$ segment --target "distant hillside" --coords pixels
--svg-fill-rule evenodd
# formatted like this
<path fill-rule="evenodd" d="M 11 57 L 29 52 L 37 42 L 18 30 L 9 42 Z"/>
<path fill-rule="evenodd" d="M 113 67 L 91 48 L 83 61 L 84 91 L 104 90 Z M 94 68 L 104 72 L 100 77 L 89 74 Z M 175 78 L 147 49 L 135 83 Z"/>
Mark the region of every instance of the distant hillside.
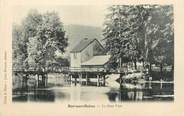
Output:
<path fill-rule="evenodd" d="M 88 26 L 80 25 L 64 25 L 64 28 L 66 32 L 67 37 L 68 35 L 69 42 L 68 40 L 69 44 L 67 51 L 69 53 L 70 50 L 79 42 L 80 42 L 81 39 L 86 38 L 95 38 L 99 40 L 99 41 L 103 39 L 102 33 L 102 29 L 99 27 Z"/>

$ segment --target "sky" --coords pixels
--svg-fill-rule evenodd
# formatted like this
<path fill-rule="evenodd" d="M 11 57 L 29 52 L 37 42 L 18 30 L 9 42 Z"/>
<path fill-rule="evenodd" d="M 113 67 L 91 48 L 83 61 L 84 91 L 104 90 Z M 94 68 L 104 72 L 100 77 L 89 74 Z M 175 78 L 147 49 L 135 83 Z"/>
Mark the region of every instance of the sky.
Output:
<path fill-rule="evenodd" d="M 104 20 L 105 14 L 107 14 L 107 6 L 101 6 L 103 5 L 96 6 L 80 5 L 72 5 L 74 6 L 68 5 L 65 5 L 61 6 L 17 6 L 13 8 L 13 23 L 20 24 L 21 22 L 26 16 L 30 10 L 34 9 L 38 10 L 38 12 L 42 13 L 56 11 L 54 12 L 58 12 L 59 16 L 60 16 L 61 20 L 64 24 L 65 25 L 75 24 L 80 25 L 86 25 L 91 26 L 102 27 Z"/>

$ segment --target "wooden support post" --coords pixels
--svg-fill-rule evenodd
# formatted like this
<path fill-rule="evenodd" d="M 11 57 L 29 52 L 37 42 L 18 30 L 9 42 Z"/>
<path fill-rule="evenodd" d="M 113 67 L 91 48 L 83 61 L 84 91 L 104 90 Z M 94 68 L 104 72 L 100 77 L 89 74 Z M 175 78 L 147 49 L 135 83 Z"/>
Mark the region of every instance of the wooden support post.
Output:
<path fill-rule="evenodd" d="M 97 86 L 99 86 L 99 75 L 97 75 Z"/>
<path fill-rule="evenodd" d="M 86 85 L 87 87 L 88 81 L 88 77 L 87 76 L 88 76 L 86 72 Z"/>
<path fill-rule="evenodd" d="M 105 75 L 103 75 L 103 86 L 106 86 Z"/>
<path fill-rule="evenodd" d="M 133 90 L 134 92 L 133 100 L 137 100 L 136 97 L 137 97 L 136 90 L 136 89 Z"/>
<path fill-rule="evenodd" d="M 38 75 L 35 76 L 35 82 L 36 80 L 35 84 L 35 88 L 39 87 L 38 86 L 38 80 L 37 82 L 38 78 Z"/>
<path fill-rule="evenodd" d="M 42 74 L 41 77 L 41 87 L 44 87 L 44 74 Z"/>
<path fill-rule="evenodd" d="M 26 73 L 25 78 L 25 88 L 28 89 L 28 75 Z"/>
<path fill-rule="evenodd" d="M 162 89 L 163 84 L 162 83 L 162 79 L 160 82 L 160 89 Z"/>
<path fill-rule="evenodd" d="M 47 78 L 45 74 L 44 83 L 44 87 L 46 87 L 47 83 Z"/>
<path fill-rule="evenodd" d="M 79 86 L 80 84 L 81 79 L 79 78 L 81 78 L 79 72 L 78 74 L 78 82 Z"/>
<path fill-rule="evenodd" d="M 39 89 L 39 73 L 37 76 L 37 84 L 36 84 Z"/>
<path fill-rule="evenodd" d="M 43 82 L 43 86 L 46 87 L 47 83 L 47 74 L 44 74 L 43 80 L 42 80 Z"/>
<path fill-rule="evenodd" d="M 45 85 L 46 83 L 45 87 L 47 87 L 48 83 L 48 74 L 47 73 L 46 78 L 45 82 L 46 80 Z"/>
<path fill-rule="evenodd" d="M 57 80 L 58 82 L 57 76 L 55 76 L 55 86 L 57 86 Z"/>
<path fill-rule="evenodd" d="M 22 89 L 24 89 L 24 76 L 22 76 Z"/>
<path fill-rule="evenodd" d="M 99 86 L 101 86 L 101 81 L 102 77 L 103 76 L 99 75 Z"/>
<path fill-rule="evenodd" d="M 149 87 L 147 88 L 152 89 L 152 84 L 150 80 L 149 83 Z"/>
<path fill-rule="evenodd" d="M 70 77 L 70 85 L 72 85 L 72 75 L 68 76 Z"/>
<path fill-rule="evenodd" d="M 27 89 L 27 75 L 23 75 L 22 78 L 22 87 L 23 89 Z"/>
<path fill-rule="evenodd" d="M 75 87 L 77 84 L 77 76 L 76 75 L 74 76 L 75 80 Z"/>
<path fill-rule="evenodd" d="M 79 83 L 82 87 L 82 73 L 80 74 L 79 72 Z"/>
<path fill-rule="evenodd" d="M 38 75 L 37 82 L 38 87 L 37 85 L 38 89 L 40 86 L 39 79 L 40 75 Z"/>

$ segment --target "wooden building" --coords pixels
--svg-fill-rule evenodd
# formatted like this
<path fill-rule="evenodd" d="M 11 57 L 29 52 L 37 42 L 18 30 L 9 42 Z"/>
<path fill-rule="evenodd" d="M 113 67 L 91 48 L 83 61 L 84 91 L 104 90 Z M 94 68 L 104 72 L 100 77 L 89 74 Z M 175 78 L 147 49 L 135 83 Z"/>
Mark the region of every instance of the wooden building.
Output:
<path fill-rule="evenodd" d="M 70 73 L 71 71 L 70 77 L 71 83 L 74 82 L 76 86 L 76 83 L 80 83 L 81 86 L 84 82 L 86 86 L 87 85 L 94 79 L 97 81 L 95 82 L 97 86 L 104 85 L 105 85 L 105 75 L 104 73 L 106 69 L 106 65 L 108 62 L 110 58 L 110 55 L 106 55 L 104 47 L 101 44 L 97 39 L 90 39 L 86 38 L 82 40 L 70 51 L 70 56 L 71 60 L 70 65 Z"/>
<path fill-rule="evenodd" d="M 71 57 L 70 68 L 73 69 L 83 69 L 98 70 L 96 69 L 104 70 L 105 64 L 109 61 L 110 55 L 106 55 L 104 47 L 101 44 L 97 39 L 92 39 L 84 38 L 86 39 L 82 39 L 70 52 L 70 59 Z"/>

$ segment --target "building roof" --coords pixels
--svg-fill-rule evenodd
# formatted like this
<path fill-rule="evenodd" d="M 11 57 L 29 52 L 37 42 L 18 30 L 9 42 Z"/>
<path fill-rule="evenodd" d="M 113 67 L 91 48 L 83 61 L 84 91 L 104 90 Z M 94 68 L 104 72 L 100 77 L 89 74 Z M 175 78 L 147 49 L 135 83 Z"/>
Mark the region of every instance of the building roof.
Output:
<path fill-rule="evenodd" d="M 98 56 L 95 56 L 91 58 L 91 59 L 87 61 L 82 63 L 83 66 L 94 66 L 99 65 L 97 66 L 102 65 L 103 65 L 107 63 L 109 61 L 110 57 L 110 55 L 102 55 Z"/>
<path fill-rule="evenodd" d="M 70 52 L 80 52 L 84 49 L 90 44 L 94 41 L 97 40 L 95 41 L 99 41 L 97 39 L 93 39 L 85 38 L 81 40 Z"/>

